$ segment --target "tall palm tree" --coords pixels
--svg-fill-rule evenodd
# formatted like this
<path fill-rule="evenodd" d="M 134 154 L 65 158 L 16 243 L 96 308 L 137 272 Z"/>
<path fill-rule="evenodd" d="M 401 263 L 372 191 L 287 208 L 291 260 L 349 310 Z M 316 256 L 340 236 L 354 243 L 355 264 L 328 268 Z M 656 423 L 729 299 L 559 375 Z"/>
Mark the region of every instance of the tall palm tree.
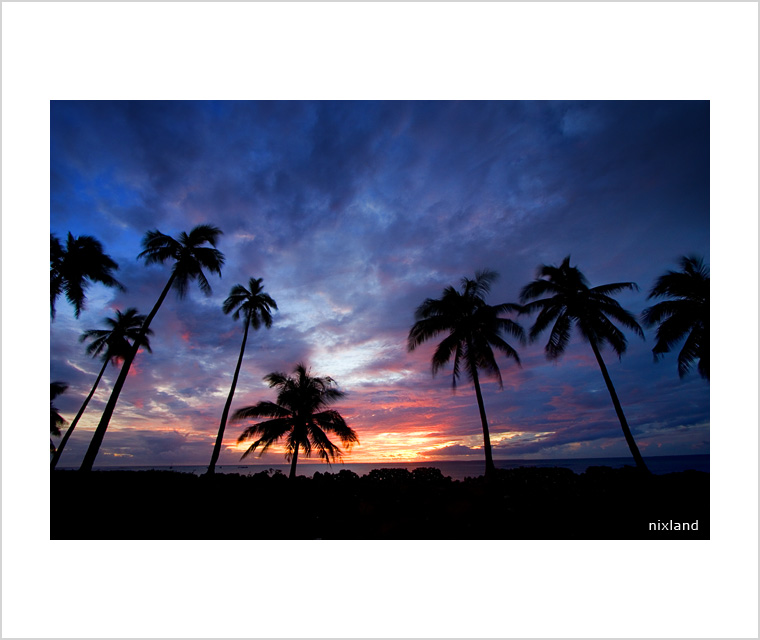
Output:
<path fill-rule="evenodd" d="M 107 286 L 125 289 L 113 276 L 112 272 L 118 269 L 118 264 L 105 254 L 101 243 L 92 236 L 80 236 L 75 238 L 69 231 L 65 249 L 57 237 L 51 233 L 50 260 L 50 300 L 51 318 L 55 319 L 55 304 L 59 294 L 64 293 L 66 298 L 75 307 L 75 317 L 79 317 L 81 311 L 85 308 L 86 290 L 91 282 L 99 282 Z"/>
<path fill-rule="evenodd" d="M 223 232 L 212 225 L 205 224 L 194 227 L 189 234 L 182 232 L 177 240 L 156 230 L 147 232 L 142 241 L 143 250 L 137 257 L 145 259 L 146 264 L 163 263 L 168 260 L 173 260 L 172 272 L 156 303 L 147 317 L 125 360 L 84 458 L 80 470 L 85 471 L 91 470 L 132 363 L 148 331 L 150 324 L 158 311 L 170 289 L 174 288 L 179 298 L 184 298 L 190 281 L 197 280 L 200 288 L 207 296 L 211 293 L 211 288 L 203 272 L 204 268 L 221 276 L 221 268 L 224 263 L 224 255 L 215 248 L 218 237 Z"/>
<path fill-rule="evenodd" d="M 101 356 L 103 364 L 89 393 L 76 416 L 65 433 L 51 462 L 51 470 L 54 470 L 67 442 L 94 394 L 109 362 L 115 365 L 127 358 L 134 342 L 139 337 L 141 328 L 145 320 L 145 315 L 138 315 L 136 308 L 130 308 L 123 314 L 117 309 L 115 318 L 106 318 L 102 321 L 110 328 L 106 329 L 91 329 L 81 333 L 80 342 L 92 340 L 85 351 L 92 357 Z M 153 334 L 152 330 L 148 329 L 142 339 L 142 345 L 147 351 L 151 352 L 148 335 Z"/>
<path fill-rule="evenodd" d="M 263 292 L 262 279 L 250 278 L 248 289 L 239 284 L 232 287 L 230 294 L 223 304 L 223 313 L 228 314 L 234 311 L 233 320 L 237 321 L 242 313 L 243 319 L 243 338 L 230 390 L 223 411 L 217 436 L 208 470 L 208 474 L 213 474 L 219 456 L 231 404 L 236 387 L 246 345 L 249 327 L 258 330 L 262 323 L 269 329 L 272 324 L 271 309 L 277 310 L 276 302 L 267 294 Z"/>
<path fill-rule="evenodd" d="M 648 327 L 659 323 L 656 333 L 657 342 L 653 350 L 655 361 L 685 338 L 683 346 L 678 357 L 678 372 L 680 377 L 684 377 L 696 360 L 698 373 L 709 381 L 710 367 L 710 284 L 709 268 L 705 266 L 702 259 L 695 256 L 685 256 L 680 259 L 681 272 L 669 271 L 658 279 L 649 294 L 648 299 L 663 297 L 670 298 L 644 310 L 642 314 L 642 320 Z"/>
<path fill-rule="evenodd" d="M 503 339 L 502 331 L 524 341 L 524 331 L 519 324 L 499 314 L 520 310 L 519 304 L 507 303 L 491 306 L 485 303 L 484 296 L 490 291 L 491 283 L 499 276 L 495 271 L 483 270 L 475 273 L 475 279 L 463 278 L 461 292 L 450 286 L 445 288 L 441 299 L 426 299 L 415 311 L 416 321 L 409 333 L 407 342 L 408 350 L 412 351 L 423 342 L 442 333 L 449 333 L 438 346 L 432 358 L 432 372 L 434 376 L 453 356 L 452 388 L 456 386 L 462 364 L 469 379 L 473 382 L 482 425 L 487 477 L 495 471 L 492 454 L 488 424 L 480 385 L 478 369 L 496 377 L 501 388 L 503 388 L 502 378 L 494 354 L 494 347 L 520 364 L 519 356 L 514 348 Z"/>
<path fill-rule="evenodd" d="M 583 339 L 590 344 L 603 376 L 628 445 L 639 469 L 648 471 L 628 425 L 618 398 L 600 351 L 607 343 L 619 357 L 626 351 L 627 341 L 622 332 L 615 326 L 614 321 L 633 331 L 643 338 L 643 331 L 632 314 L 624 309 L 610 296 L 625 290 L 639 290 L 633 282 L 621 282 L 589 288 L 587 279 L 578 268 L 570 266 L 570 256 L 567 256 L 559 267 L 543 265 L 537 269 L 537 279 L 523 288 L 520 297 L 521 302 L 534 301 L 524 305 L 522 313 L 540 312 L 529 332 L 529 338 L 533 341 L 552 324 L 550 336 L 545 348 L 546 358 L 553 360 L 562 356 L 569 342 L 572 326 L 576 325 Z M 544 295 L 551 296 L 534 300 Z"/>
<path fill-rule="evenodd" d="M 61 434 L 60 427 L 65 426 L 66 420 L 60 415 L 59 410 L 52 404 L 56 398 L 67 390 L 68 385 L 61 382 L 52 382 L 50 385 L 50 431 L 52 436 L 60 437 Z M 51 453 L 56 453 L 56 448 L 51 437 L 50 442 L 50 449 Z"/>
<path fill-rule="evenodd" d="M 272 419 L 251 425 L 245 429 L 238 439 L 239 443 L 257 438 L 243 454 L 241 460 L 261 447 L 260 456 L 284 436 L 286 447 L 286 460 L 291 461 L 290 478 L 294 478 L 300 449 L 309 458 L 313 449 L 328 463 L 341 459 L 341 450 L 329 440 L 326 432 L 336 434 L 347 449 L 358 443 L 358 437 L 337 411 L 324 408 L 343 397 L 345 393 L 335 388 L 335 381 L 329 377 L 312 377 L 303 364 L 299 363 L 294 370 L 295 376 L 290 376 L 277 372 L 266 375 L 264 379 L 270 387 L 279 389 L 276 403 L 265 401 L 237 410 L 233 416 L 233 420 L 264 417 Z"/>

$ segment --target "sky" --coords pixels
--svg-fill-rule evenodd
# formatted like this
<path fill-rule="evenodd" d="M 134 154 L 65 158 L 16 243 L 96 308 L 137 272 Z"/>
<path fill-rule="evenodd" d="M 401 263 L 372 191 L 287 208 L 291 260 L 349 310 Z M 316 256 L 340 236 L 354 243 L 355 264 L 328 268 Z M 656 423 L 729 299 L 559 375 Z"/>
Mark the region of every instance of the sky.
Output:
<path fill-rule="evenodd" d="M 361 441 L 343 457 L 347 463 L 483 459 L 483 436 L 473 386 L 463 377 L 453 392 L 450 366 L 433 377 L 430 359 L 439 338 L 408 352 L 405 344 L 418 305 L 483 268 L 500 273 L 487 299 L 490 304 L 516 301 L 541 264 L 559 264 L 568 254 L 593 285 L 634 281 L 639 290 L 617 295 L 622 306 L 637 315 L 654 302 L 646 298 L 655 280 L 688 253 L 710 260 L 710 107 L 707 101 L 514 102 L 508 101 L 264 102 L 50 102 L 50 232 L 59 237 L 93 235 L 120 267 L 115 274 L 127 292 L 92 285 L 80 319 L 62 297 L 50 326 L 50 379 L 70 385 L 55 405 L 71 421 L 92 385 L 102 362 L 88 357 L 78 336 L 118 310 L 134 307 L 147 315 L 171 273 L 169 264 L 147 266 L 137 259 L 145 232 L 156 229 L 173 237 L 205 222 L 224 231 L 217 246 L 226 258 L 221 277 L 207 274 L 214 293 L 206 297 L 194 283 L 182 301 L 171 292 L 151 325 L 153 354 L 141 352 L 135 359 L 95 465 L 208 464 L 242 340 L 242 325 L 220 310 L 232 287 L 258 277 L 278 305 L 271 328 L 250 333 L 232 410 L 277 397 L 262 378 L 273 371 L 288 373 L 301 361 L 316 375 L 333 377 L 347 396 L 335 405 Z M 483 379 L 483 393 L 495 459 L 614 457 L 630 455 L 598 366 L 589 345 L 575 332 L 565 355 L 555 363 L 544 357 L 547 334 L 525 346 L 511 338 L 522 365 L 498 355 L 504 389 L 492 378 Z M 628 349 L 621 359 L 609 350 L 602 352 L 636 441 L 644 456 L 710 453 L 709 384 L 694 372 L 679 379 L 675 352 L 653 362 L 654 328 L 645 328 L 644 340 L 627 331 Z M 111 365 L 61 457 L 61 466 L 79 466 L 119 370 Z M 237 464 L 245 447 L 235 441 L 247 423 L 229 422 L 219 464 Z M 284 463 L 282 449 L 274 449 L 257 463 Z M 528 329 L 535 317 L 510 316 Z"/>

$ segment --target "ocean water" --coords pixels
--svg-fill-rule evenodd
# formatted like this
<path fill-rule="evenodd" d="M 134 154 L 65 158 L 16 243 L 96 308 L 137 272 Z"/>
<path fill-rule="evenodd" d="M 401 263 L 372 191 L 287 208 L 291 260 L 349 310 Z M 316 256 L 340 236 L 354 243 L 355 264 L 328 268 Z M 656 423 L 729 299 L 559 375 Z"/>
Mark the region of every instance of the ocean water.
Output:
<path fill-rule="evenodd" d="M 483 476 L 485 461 L 444 461 L 409 463 L 352 463 L 328 465 L 321 463 L 298 463 L 297 474 L 312 477 L 315 472 L 326 473 L 337 473 L 343 469 L 347 469 L 361 476 L 366 475 L 373 469 L 400 468 L 411 470 L 422 467 L 434 467 L 440 469 L 444 476 L 448 476 L 455 480 L 463 480 L 467 477 Z M 567 468 L 578 474 L 583 473 L 591 466 L 604 466 L 615 468 L 636 465 L 631 457 L 612 458 L 558 459 L 534 460 L 494 460 L 496 467 L 502 469 L 512 469 L 522 467 L 558 467 Z M 710 454 L 644 457 L 648 467 L 652 473 L 661 474 L 691 470 L 709 472 Z M 291 469 L 289 464 L 259 464 L 242 465 L 216 465 L 216 473 L 236 473 L 242 475 L 250 475 L 269 470 L 278 470 L 287 475 Z M 176 465 L 168 466 L 146 465 L 144 466 L 95 466 L 94 470 L 169 470 L 199 475 L 206 472 L 208 465 Z"/>

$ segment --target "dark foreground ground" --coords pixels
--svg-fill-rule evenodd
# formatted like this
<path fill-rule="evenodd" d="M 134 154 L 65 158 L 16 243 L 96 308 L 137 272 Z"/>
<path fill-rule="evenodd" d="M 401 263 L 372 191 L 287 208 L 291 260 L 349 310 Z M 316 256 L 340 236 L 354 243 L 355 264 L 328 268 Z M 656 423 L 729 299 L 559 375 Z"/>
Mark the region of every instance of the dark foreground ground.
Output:
<path fill-rule="evenodd" d="M 523 468 L 499 471 L 493 479 L 476 478 L 456 481 L 443 477 L 438 469 L 382 469 L 361 477 L 349 471 L 298 478 L 291 482 L 281 474 L 264 472 L 251 476 L 228 474 L 205 477 L 169 471 L 104 471 L 98 472 L 54 471 L 51 480 L 51 539 L 585 539 L 709 539 L 709 473 L 689 472 L 643 477 L 633 468 L 592 467 L 580 475 L 563 468 Z M 696 530 L 683 530 L 683 524 L 698 524 Z"/>

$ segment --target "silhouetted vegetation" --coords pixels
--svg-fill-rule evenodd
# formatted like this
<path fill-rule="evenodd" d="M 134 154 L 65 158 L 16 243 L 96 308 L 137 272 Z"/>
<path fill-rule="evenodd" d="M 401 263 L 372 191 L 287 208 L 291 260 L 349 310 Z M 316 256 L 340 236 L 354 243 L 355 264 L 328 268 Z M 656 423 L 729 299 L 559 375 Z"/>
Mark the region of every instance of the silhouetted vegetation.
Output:
<path fill-rule="evenodd" d="M 710 539 L 709 474 L 698 471 L 644 476 L 633 467 L 618 469 L 596 466 L 579 475 L 562 468 L 524 468 L 495 471 L 488 480 L 482 477 L 458 481 L 442 476 L 438 469 L 381 469 L 360 477 L 347 469 L 336 473 L 315 473 L 313 478 L 298 476 L 290 481 L 283 473 L 263 471 L 254 475 L 220 474 L 199 476 L 168 471 L 96 471 L 89 474 L 54 471 L 55 492 L 51 492 L 51 539 L 433 539 L 642 539 L 665 538 Z M 698 523 L 698 530 L 651 530 L 650 523 Z M 211 520 L 201 515 L 212 511 L 220 516 Z"/>
<path fill-rule="evenodd" d="M 258 330 L 262 323 L 269 329 L 272 324 L 271 310 L 277 310 L 277 304 L 269 295 L 263 292 L 262 279 L 250 278 L 248 289 L 241 285 L 236 285 L 231 289 L 230 294 L 223 304 L 223 313 L 228 314 L 234 311 L 233 320 L 237 321 L 242 314 L 244 319 L 243 336 L 241 347 L 229 393 L 223 410 L 219 428 L 208 470 L 211 475 L 215 472 L 215 466 L 219 456 L 231 404 L 235 391 L 246 345 L 249 327 Z"/>
<path fill-rule="evenodd" d="M 271 445 L 285 438 L 286 460 L 291 461 L 290 479 L 294 479 L 299 450 L 303 450 L 306 457 L 310 457 L 313 448 L 324 461 L 331 463 L 341 459 L 341 450 L 328 439 L 327 432 L 337 435 L 345 447 L 349 448 L 358 442 L 358 437 L 337 411 L 323 409 L 343 397 L 345 393 L 336 388 L 333 378 L 312 376 L 301 362 L 294 369 L 295 376 L 288 376 L 277 371 L 264 377 L 270 388 L 278 388 L 277 402 L 261 401 L 255 405 L 242 408 L 235 412 L 232 420 L 241 420 L 251 418 L 268 417 L 273 419 L 254 424 L 245 429 L 237 441 L 242 443 L 258 437 L 243 454 L 241 460 L 261 447 L 260 455 L 266 452 Z"/>
<path fill-rule="evenodd" d="M 534 301 L 524 305 L 522 313 L 540 312 L 529 332 L 530 340 L 535 341 L 542 332 L 551 326 L 550 336 L 544 350 L 548 359 L 557 359 L 563 354 L 569 342 L 572 326 L 577 326 L 582 338 L 590 344 L 603 376 L 629 448 L 639 469 L 647 471 L 646 465 L 639 451 L 629 427 L 616 392 L 600 352 L 604 345 L 609 345 L 620 358 L 627 348 L 627 340 L 613 322 L 617 322 L 643 337 L 643 332 L 632 314 L 624 309 L 610 296 L 625 290 L 638 289 L 634 282 L 621 282 L 589 288 L 587 280 L 577 267 L 571 267 L 569 255 L 559 266 L 542 265 L 538 268 L 537 279 L 523 288 L 520 295 L 521 302 Z"/>
<path fill-rule="evenodd" d="M 106 318 L 102 321 L 108 325 L 109 329 L 93 329 L 83 332 L 80 338 L 80 342 L 91 340 L 86 350 L 89 356 L 95 357 L 102 354 L 103 364 L 89 393 L 77 414 L 64 435 L 51 461 L 51 469 L 55 469 L 67 442 L 74 430 L 96 390 L 109 362 L 115 365 L 127 357 L 135 340 L 140 336 L 140 330 L 146 317 L 138 314 L 136 308 L 130 308 L 123 314 L 117 310 L 115 318 Z M 153 333 L 149 328 L 142 337 L 142 345 L 150 352 L 151 350 L 148 335 Z"/>
<path fill-rule="evenodd" d="M 182 232 L 177 240 L 156 230 L 147 232 L 142 242 L 144 250 L 137 257 L 145 259 L 146 264 L 163 263 L 169 260 L 173 261 L 171 275 L 153 308 L 146 318 L 139 334 L 125 360 L 103 413 L 83 460 L 80 470 L 91 471 L 120 394 L 133 361 L 153 319 L 161 306 L 170 289 L 174 288 L 179 298 L 183 298 L 191 281 L 197 281 L 200 288 L 207 296 L 211 293 L 211 288 L 203 272 L 204 268 L 221 276 L 221 267 L 224 262 L 224 255 L 215 248 L 217 240 L 222 231 L 211 225 L 197 225 L 189 234 Z"/>
<path fill-rule="evenodd" d="M 704 264 L 702 259 L 694 256 L 686 256 L 680 259 L 681 272 L 669 271 L 658 279 L 649 294 L 648 299 L 657 298 L 670 298 L 644 310 L 642 314 L 642 321 L 648 326 L 658 325 L 656 332 L 657 343 L 652 350 L 656 361 L 682 341 L 685 341 L 678 357 L 678 372 L 680 377 L 684 377 L 696 361 L 699 374 L 704 378 L 710 380 L 710 284 L 709 269 Z"/>
<path fill-rule="evenodd" d="M 492 306 L 486 305 L 484 297 L 490 290 L 491 283 L 499 276 L 496 272 L 484 270 L 476 273 L 475 279 L 462 278 L 462 293 L 450 286 L 445 288 L 441 299 L 426 299 L 415 311 L 416 321 L 409 333 L 407 347 L 410 352 L 424 342 L 443 333 L 449 333 L 438 346 L 432 357 L 432 371 L 434 375 L 453 358 L 452 385 L 455 389 L 462 365 L 474 386 L 483 430 L 486 474 L 491 474 L 495 470 L 491 449 L 489 429 L 479 380 L 478 369 L 496 377 L 501 388 L 504 384 L 492 349 L 497 349 L 520 364 L 519 356 L 513 347 L 502 338 L 502 331 L 523 341 L 524 331 L 518 323 L 499 315 L 521 309 L 518 305 L 508 303 Z"/>
<path fill-rule="evenodd" d="M 60 437 L 61 433 L 60 428 L 66 424 L 66 420 L 61 416 L 58 409 L 53 404 L 54 400 L 68 389 L 68 385 L 62 382 L 52 382 L 50 385 L 50 430 L 51 436 Z M 50 444 L 50 451 L 54 454 L 56 448 L 51 437 Z"/>
<path fill-rule="evenodd" d="M 124 290 L 123 286 L 113 277 L 112 272 L 118 269 L 118 264 L 105 254 L 101 243 L 92 236 L 80 236 L 75 238 L 69 231 L 65 248 L 55 235 L 51 233 L 50 260 L 50 301 L 51 319 L 55 318 L 55 305 L 58 297 L 62 292 L 75 309 L 75 317 L 79 317 L 80 313 L 85 307 L 87 289 L 92 282 L 97 282 L 109 287 L 114 287 Z"/>

